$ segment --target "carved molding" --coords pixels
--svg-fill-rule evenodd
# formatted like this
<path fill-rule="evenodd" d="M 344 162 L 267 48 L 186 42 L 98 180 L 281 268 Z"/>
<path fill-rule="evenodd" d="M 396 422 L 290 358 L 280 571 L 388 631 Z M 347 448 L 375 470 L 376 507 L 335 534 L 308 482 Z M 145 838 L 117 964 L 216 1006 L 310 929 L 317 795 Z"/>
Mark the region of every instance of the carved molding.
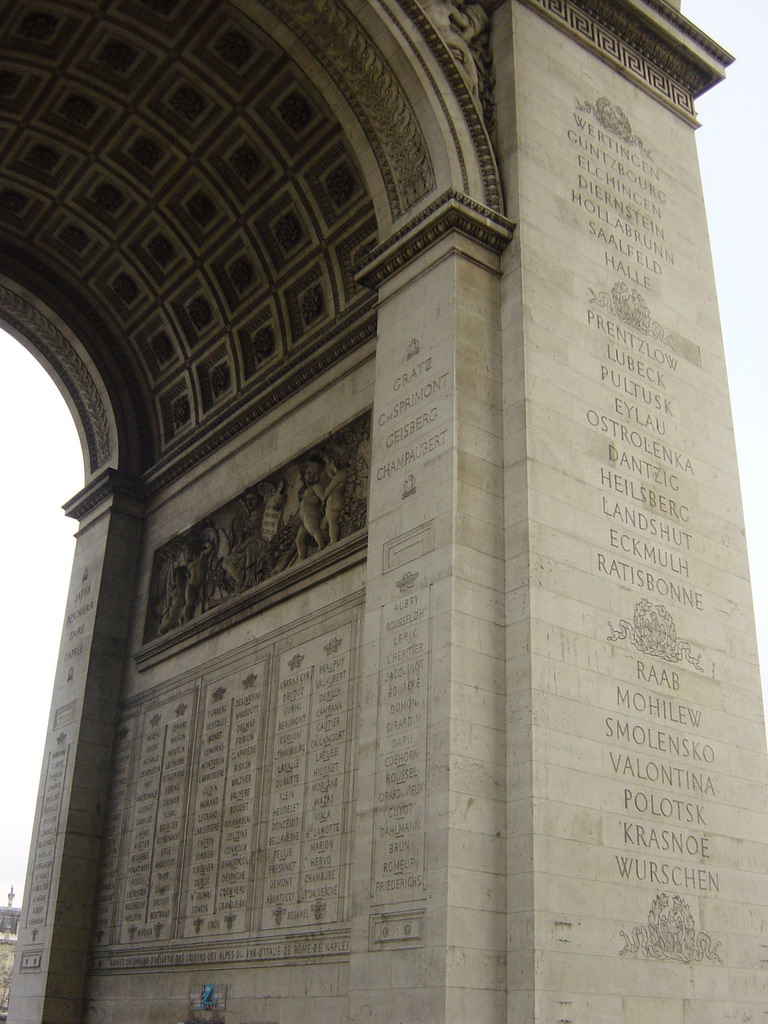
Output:
<path fill-rule="evenodd" d="M 376 288 L 393 274 L 401 270 L 430 247 L 451 232 L 456 231 L 480 243 L 498 255 L 502 253 L 513 236 L 514 224 L 502 216 L 454 190 L 449 190 L 416 217 L 370 253 L 369 258 L 356 275 L 356 279 L 371 288 Z"/>
<path fill-rule="evenodd" d="M 502 201 L 498 170 L 491 140 L 495 114 L 489 119 L 485 116 L 481 104 L 472 97 L 466 81 L 442 36 L 416 0 L 397 0 L 400 7 L 418 28 L 450 84 L 464 116 L 480 167 L 483 185 L 483 199 L 493 210 L 501 211 Z M 433 86 L 439 97 L 440 91 L 438 84 L 433 81 Z M 425 70 L 429 74 L 423 59 L 416 53 Z M 460 151 L 460 142 L 455 138 L 456 146 Z M 450 120 L 446 110 L 446 120 Z"/>
<path fill-rule="evenodd" d="M 650 21 L 639 17 L 638 8 L 626 6 L 621 0 L 520 0 L 617 67 L 622 72 L 689 123 L 697 124 L 693 99 L 722 78 L 723 70 L 718 72 L 711 65 L 697 59 L 692 51 L 685 51 L 679 42 L 663 35 Z M 716 63 L 723 69 L 734 59 L 700 33 L 685 19 L 664 5 L 652 2 L 651 6 L 708 52 Z"/>
<path fill-rule="evenodd" d="M 321 64 L 333 67 L 333 77 L 364 128 L 382 173 L 393 219 L 405 213 L 434 188 L 435 180 L 427 145 L 415 114 L 397 79 L 378 48 L 359 23 L 335 0 L 294 0 L 289 6 L 282 0 L 262 0 L 263 4 L 279 19 L 289 27 L 315 55 Z"/>
<path fill-rule="evenodd" d="M 95 471 L 107 461 L 112 453 L 109 426 L 109 419 L 98 388 L 86 365 L 72 345 L 55 324 L 24 298 L 4 285 L 0 285 L 0 310 L 6 322 L 26 337 L 53 367 L 65 386 L 77 409 L 87 441 L 90 470 Z"/>
<path fill-rule="evenodd" d="M 108 468 L 91 481 L 88 485 L 70 499 L 63 507 L 66 516 L 80 521 L 91 511 L 109 499 L 122 499 L 123 511 L 130 511 L 140 515 L 143 507 L 144 491 L 139 481 L 112 468 Z"/>

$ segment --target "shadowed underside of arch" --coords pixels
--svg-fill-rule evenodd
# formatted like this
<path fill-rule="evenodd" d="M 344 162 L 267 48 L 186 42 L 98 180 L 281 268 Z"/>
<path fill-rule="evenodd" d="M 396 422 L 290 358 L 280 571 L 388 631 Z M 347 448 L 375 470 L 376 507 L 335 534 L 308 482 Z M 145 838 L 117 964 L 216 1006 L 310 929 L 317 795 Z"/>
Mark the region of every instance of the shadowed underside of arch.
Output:
<path fill-rule="evenodd" d="M 103 381 L 98 403 L 83 402 L 81 386 L 73 403 L 85 425 L 91 472 L 109 462 L 135 474 L 168 466 L 216 437 L 227 438 L 316 374 L 375 335 L 375 295 L 355 281 L 355 269 L 395 222 L 452 183 L 431 151 L 412 102 L 371 33 L 339 0 L 303 0 L 286 6 L 269 0 L 250 5 L 192 0 L 73 0 L 67 4 L 15 0 L 0 13 L 2 119 L 0 123 L 0 233 L 6 252 L 5 273 L 72 323 Z M 104 429 L 90 412 L 101 404 L 115 424 L 116 452 L 93 440 Z M 0 296 L 7 317 L 36 345 L 33 312 L 21 316 Z"/>

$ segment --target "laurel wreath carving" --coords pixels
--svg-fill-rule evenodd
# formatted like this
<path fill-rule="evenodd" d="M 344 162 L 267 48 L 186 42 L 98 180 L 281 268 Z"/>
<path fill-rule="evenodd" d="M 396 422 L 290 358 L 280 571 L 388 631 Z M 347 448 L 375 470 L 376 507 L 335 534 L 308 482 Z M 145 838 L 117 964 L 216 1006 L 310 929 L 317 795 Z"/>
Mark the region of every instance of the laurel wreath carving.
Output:
<path fill-rule="evenodd" d="M 701 664 L 701 652 L 694 658 L 691 653 L 691 646 L 688 642 L 679 640 L 674 621 L 664 605 L 658 603 L 654 608 L 645 597 L 635 606 L 632 623 L 623 619 L 619 621 L 617 631 L 609 620 L 610 633 L 606 639 L 613 641 L 628 639 L 640 652 L 674 663 L 686 660 L 699 672 L 703 671 Z"/>
<path fill-rule="evenodd" d="M 435 181 L 427 147 L 416 117 L 407 99 L 378 49 L 357 21 L 334 0 L 294 0 L 289 9 L 282 0 L 264 0 L 266 6 L 291 27 L 325 65 L 333 64 L 337 73 L 335 77 L 365 130 L 382 172 L 393 216 L 397 217 L 412 207 L 434 187 Z"/>
<path fill-rule="evenodd" d="M 108 416 L 98 389 L 86 365 L 71 344 L 53 323 L 29 302 L 7 287 L 0 285 L 0 308 L 7 321 L 27 337 L 41 353 L 55 368 L 65 384 L 77 407 L 87 438 L 92 471 L 102 466 L 111 456 L 111 447 Z"/>
<path fill-rule="evenodd" d="M 686 963 L 702 963 L 705 959 L 722 964 L 722 960 L 717 951 L 722 942 L 714 942 L 708 934 L 697 929 L 688 904 L 680 895 L 672 895 L 671 907 L 669 894 L 662 892 L 654 898 L 648 916 L 648 924 L 634 927 L 630 937 L 622 930 L 620 934 L 625 939 L 625 947 L 619 951 L 619 955 L 638 954 L 650 959 L 674 961 Z"/>
<path fill-rule="evenodd" d="M 610 293 L 603 291 L 596 293 L 593 289 L 589 288 L 589 302 L 604 308 L 630 326 L 654 338 L 674 350 L 674 346 L 671 336 L 653 319 L 642 295 L 637 289 L 631 289 L 626 282 L 617 282 L 613 286 Z"/>

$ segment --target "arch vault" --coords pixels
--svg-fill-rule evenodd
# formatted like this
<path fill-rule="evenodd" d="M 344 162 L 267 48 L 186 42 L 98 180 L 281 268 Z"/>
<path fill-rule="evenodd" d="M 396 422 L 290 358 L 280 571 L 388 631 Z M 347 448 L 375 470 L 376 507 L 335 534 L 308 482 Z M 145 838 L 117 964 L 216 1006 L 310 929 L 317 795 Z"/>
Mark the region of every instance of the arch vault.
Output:
<path fill-rule="evenodd" d="M 754 812 L 734 823 L 727 805 L 756 807 L 766 761 L 759 725 L 747 729 L 748 756 L 730 742 L 742 707 L 759 717 L 743 546 L 730 493 L 735 473 L 711 284 L 700 255 L 706 231 L 694 170 L 694 97 L 721 78 L 730 58 L 665 0 L 12 0 L 0 9 L 0 319 L 40 357 L 69 399 L 86 454 L 87 484 L 65 507 L 80 525 L 48 733 L 11 1008 L 14 1024 L 127 1024 L 131 1021 L 423 1023 L 551 1020 L 656 1021 L 654 964 L 686 964 L 663 991 L 674 1006 L 755 1004 L 759 930 L 739 894 L 753 872 L 738 843 L 758 845 Z M 688 808 L 666 838 L 677 858 L 649 851 L 652 806 Z M 636 784 L 654 741 L 668 751 L 654 792 Z M 678 794 L 683 769 L 694 768 L 701 795 Z M 740 771 L 755 783 L 748 795 L 735 791 Z M 751 903 L 767 903 L 763 877 Z M 679 765 L 696 748 L 703 764 Z"/>

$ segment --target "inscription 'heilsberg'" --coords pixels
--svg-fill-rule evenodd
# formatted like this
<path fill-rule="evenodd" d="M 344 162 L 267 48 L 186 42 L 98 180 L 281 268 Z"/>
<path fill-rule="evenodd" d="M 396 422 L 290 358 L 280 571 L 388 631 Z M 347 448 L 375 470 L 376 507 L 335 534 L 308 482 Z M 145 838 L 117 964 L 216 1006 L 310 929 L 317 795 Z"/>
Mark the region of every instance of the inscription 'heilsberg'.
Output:
<path fill-rule="evenodd" d="M 668 425 L 677 419 L 676 403 L 672 391 L 679 360 L 669 350 L 670 341 L 652 318 L 643 298 L 618 281 L 609 293 L 592 294 L 590 301 L 608 308 L 625 320 L 623 325 L 588 308 L 587 321 L 592 328 L 615 339 L 600 368 L 600 381 L 608 389 L 609 412 L 589 407 L 584 416 L 589 427 L 608 438 L 606 455 L 609 468 L 600 468 L 600 485 L 614 494 L 601 496 L 600 512 L 612 521 L 607 532 L 607 550 L 596 552 L 596 572 L 650 594 L 702 611 L 705 603 L 701 591 L 689 582 L 692 532 L 674 524 L 690 524 L 692 507 L 681 497 L 696 474 L 692 459 L 667 436 Z M 616 496 L 642 507 L 641 511 Z M 642 339 L 643 330 L 652 336 Z M 613 369 L 611 362 L 623 368 Z"/>
<path fill-rule="evenodd" d="M 645 294 L 675 267 L 675 254 L 666 233 L 670 196 L 664 175 L 619 108 L 603 97 L 596 105 L 580 104 L 565 137 L 574 154 L 576 180 L 569 199 L 585 215 L 585 235 L 614 279 L 607 289 L 590 288 L 585 323 L 598 343 L 598 379 L 604 400 L 584 409 L 584 424 L 604 440 L 604 465 L 599 466 L 599 512 L 606 526 L 603 545 L 595 549 L 593 567 L 599 577 L 642 592 L 632 623 L 622 618 L 617 633 L 611 625 L 608 640 L 629 640 L 642 653 L 633 682 L 615 681 L 614 707 L 601 718 L 608 777 L 615 779 L 619 812 L 610 821 L 613 868 L 619 881 L 707 893 L 720 892 L 720 873 L 711 863 L 716 847 L 709 830 L 712 813 L 707 801 L 716 795 L 717 746 L 706 736 L 706 712 L 684 697 L 685 673 L 657 664 L 657 657 L 702 671 L 700 654 L 693 655 L 690 644 L 677 638 L 675 623 L 660 599 L 697 612 L 704 610 L 705 595 L 695 584 L 696 521 L 694 497 L 698 468 L 685 449 L 684 412 L 677 395 L 682 366 L 672 338 L 652 316 Z"/>

